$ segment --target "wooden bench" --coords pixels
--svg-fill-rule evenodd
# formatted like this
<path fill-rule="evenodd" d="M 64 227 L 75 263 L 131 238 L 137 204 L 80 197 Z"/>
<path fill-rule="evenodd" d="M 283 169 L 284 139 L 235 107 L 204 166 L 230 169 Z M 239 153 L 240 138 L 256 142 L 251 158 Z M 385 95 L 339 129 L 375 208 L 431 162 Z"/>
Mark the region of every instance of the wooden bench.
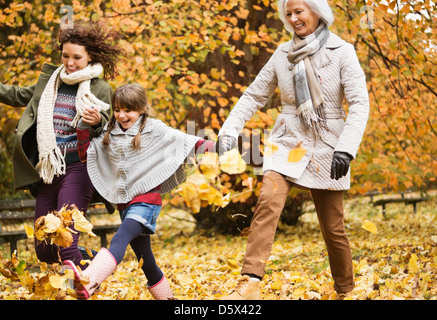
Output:
<path fill-rule="evenodd" d="M 373 202 L 374 207 L 381 206 L 382 208 L 382 212 L 385 217 L 386 213 L 386 205 L 390 203 L 403 203 L 406 205 L 413 205 L 413 212 L 416 213 L 417 207 L 417 203 L 419 203 L 427 200 L 427 198 L 423 197 L 409 198 L 405 198 L 403 194 L 402 193 L 402 198 L 392 198 L 380 199 Z"/>
<path fill-rule="evenodd" d="M 27 234 L 25 233 L 23 225 L 26 224 L 33 226 L 34 221 L 35 199 L 28 199 L 24 200 L 0 200 L 0 244 L 6 243 L 10 243 L 10 254 L 17 250 L 17 243 L 19 240 L 28 239 Z M 116 232 L 120 224 L 106 224 L 104 225 L 94 225 L 93 232 L 100 237 L 100 242 L 102 247 L 107 247 L 108 243 L 107 239 L 107 235 Z M 92 204 L 88 209 L 86 214 L 88 218 L 93 215 L 103 215 L 108 214 L 103 204 Z M 20 229 L 18 230 L 9 230 L 8 226 L 12 226 L 14 225 Z"/>

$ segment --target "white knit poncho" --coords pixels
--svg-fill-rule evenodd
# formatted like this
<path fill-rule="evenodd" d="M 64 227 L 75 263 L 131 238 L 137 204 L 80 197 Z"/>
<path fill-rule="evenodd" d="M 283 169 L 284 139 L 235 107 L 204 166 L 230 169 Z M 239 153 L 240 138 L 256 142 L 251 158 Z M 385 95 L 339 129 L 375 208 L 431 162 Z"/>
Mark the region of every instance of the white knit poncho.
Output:
<path fill-rule="evenodd" d="M 186 174 L 183 166 L 187 157 L 194 157 L 194 149 L 196 142 L 201 138 L 187 134 L 167 126 L 160 120 L 148 118 L 144 129 L 141 134 L 141 150 L 133 150 L 132 145 L 132 139 L 138 132 L 141 118 L 130 128 L 124 132 L 118 124 L 110 133 L 110 145 L 103 146 L 102 141 L 107 129 L 107 124 L 100 136 L 91 141 L 87 154 L 87 167 L 90 178 L 94 186 L 101 196 L 110 202 L 116 204 L 127 203 L 136 196 L 146 193 L 159 185 L 161 194 L 169 192 L 185 180 Z"/>

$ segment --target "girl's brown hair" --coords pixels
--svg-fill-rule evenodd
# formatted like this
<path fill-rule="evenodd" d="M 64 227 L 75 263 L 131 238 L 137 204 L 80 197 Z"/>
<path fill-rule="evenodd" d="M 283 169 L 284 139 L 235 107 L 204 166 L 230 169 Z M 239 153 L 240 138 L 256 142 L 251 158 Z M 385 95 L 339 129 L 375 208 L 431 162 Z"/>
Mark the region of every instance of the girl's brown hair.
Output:
<path fill-rule="evenodd" d="M 119 59 L 126 56 L 125 50 L 115 43 L 120 39 L 120 34 L 113 31 L 109 31 L 101 22 L 85 23 L 74 22 L 74 27 L 70 28 L 60 29 L 58 36 L 58 48 L 62 53 L 63 44 L 67 43 L 71 43 L 84 46 L 87 52 L 91 57 L 91 64 L 97 62 L 102 64 L 104 71 L 104 79 L 113 79 L 118 75 L 117 64 Z"/>
<path fill-rule="evenodd" d="M 154 113 L 149 104 L 146 95 L 145 89 L 140 84 L 126 84 L 116 89 L 113 94 L 111 100 L 112 109 L 125 109 L 129 111 L 136 111 L 142 113 L 142 116 L 139 131 L 132 140 L 132 146 L 134 150 L 140 150 L 141 140 L 141 133 L 145 126 L 147 118 L 154 115 Z M 113 113 L 108 123 L 107 131 L 103 139 L 103 144 L 108 145 L 110 141 L 109 134 L 116 124 L 116 120 Z"/>

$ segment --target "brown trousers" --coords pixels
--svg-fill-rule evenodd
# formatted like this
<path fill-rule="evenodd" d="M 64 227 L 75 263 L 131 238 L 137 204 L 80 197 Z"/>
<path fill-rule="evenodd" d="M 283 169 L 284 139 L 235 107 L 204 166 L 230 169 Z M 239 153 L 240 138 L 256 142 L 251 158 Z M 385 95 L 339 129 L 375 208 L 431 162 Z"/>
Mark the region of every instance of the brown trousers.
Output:
<path fill-rule="evenodd" d="M 263 278 L 265 271 L 265 263 L 270 255 L 279 219 L 289 193 L 294 184 L 277 172 L 271 171 L 264 175 L 262 189 L 255 209 L 253 218 L 251 222 L 245 257 L 241 274 L 253 274 Z M 310 189 L 315 206 L 321 230 L 327 248 L 332 276 L 335 282 L 334 289 L 340 293 L 351 292 L 354 287 L 352 258 L 350 244 L 344 226 L 343 195 L 343 191 L 333 191 Z"/>

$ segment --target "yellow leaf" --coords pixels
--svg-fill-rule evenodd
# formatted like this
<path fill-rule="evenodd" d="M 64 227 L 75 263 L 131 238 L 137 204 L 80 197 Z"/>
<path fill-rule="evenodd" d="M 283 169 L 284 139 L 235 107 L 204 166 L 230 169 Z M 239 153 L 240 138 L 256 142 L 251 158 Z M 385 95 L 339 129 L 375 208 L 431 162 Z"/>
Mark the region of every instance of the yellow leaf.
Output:
<path fill-rule="evenodd" d="M 278 279 L 279 280 L 275 280 L 270 286 L 272 290 L 280 290 L 282 287 L 283 283 L 282 281 Z"/>
<path fill-rule="evenodd" d="M 192 213 L 196 213 L 200 211 L 200 207 L 201 205 L 200 200 L 196 186 L 196 185 L 187 181 L 182 185 L 180 189 L 180 193 L 182 196 L 186 205 L 194 212 Z"/>
<path fill-rule="evenodd" d="M 217 153 L 210 152 L 206 152 L 203 156 L 200 163 L 200 168 L 205 177 L 210 180 L 216 178 L 219 174 L 219 170 L 218 157 Z"/>
<path fill-rule="evenodd" d="M 230 268 L 235 269 L 239 268 L 239 266 L 237 262 L 235 260 L 231 259 L 227 259 L 227 263 Z"/>
<path fill-rule="evenodd" d="M 242 158 L 238 150 L 236 149 L 232 149 L 232 150 L 225 152 L 219 159 L 220 169 L 225 172 L 229 174 L 238 174 L 244 172 L 246 169 L 246 164 L 244 160 Z"/>
<path fill-rule="evenodd" d="M 66 281 L 67 279 L 66 277 L 58 275 L 51 275 L 49 279 L 50 285 L 54 288 L 59 289 L 63 289 L 67 287 Z"/>
<path fill-rule="evenodd" d="M 87 233 L 90 235 L 95 235 L 91 231 L 93 227 L 93 226 L 84 216 L 81 211 L 77 210 L 75 210 L 72 215 L 72 217 L 74 221 L 74 228 L 77 230 L 81 232 Z"/>
<path fill-rule="evenodd" d="M 27 225 L 24 225 L 24 229 L 26 234 L 28 238 L 33 239 L 34 237 L 34 229 L 31 227 Z"/>
<path fill-rule="evenodd" d="M 418 258 L 416 254 L 412 254 L 409 261 L 408 266 L 409 272 L 412 273 L 416 273 L 420 270 L 419 269 L 417 265 Z"/>
<path fill-rule="evenodd" d="M 306 151 L 305 149 L 301 147 L 301 143 L 294 149 L 290 150 L 288 158 L 288 162 L 295 163 L 295 162 L 299 162 L 306 153 Z"/>
<path fill-rule="evenodd" d="M 376 225 L 372 222 L 368 220 L 365 220 L 362 225 L 361 227 L 366 230 L 374 234 L 377 234 L 377 229 Z"/>

